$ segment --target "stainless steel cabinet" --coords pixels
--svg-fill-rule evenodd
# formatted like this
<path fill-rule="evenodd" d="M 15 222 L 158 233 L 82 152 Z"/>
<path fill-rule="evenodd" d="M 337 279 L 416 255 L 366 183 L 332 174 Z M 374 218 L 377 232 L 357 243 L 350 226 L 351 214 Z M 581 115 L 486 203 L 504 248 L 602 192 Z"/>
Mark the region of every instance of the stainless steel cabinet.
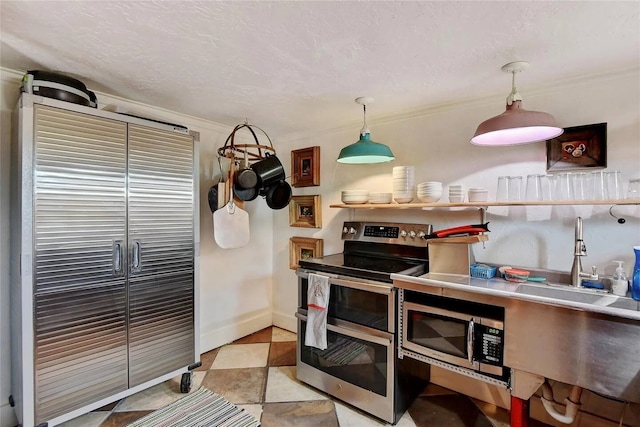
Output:
<path fill-rule="evenodd" d="M 13 371 L 12 394 L 19 420 L 23 426 L 60 423 L 109 400 L 113 400 L 159 382 L 178 371 L 185 371 L 199 359 L 197 348 L 195 301 L 197 281 L 194 151 L 193 138 L 183 129 L 30 95 L 23 95 L 18 110 L 16 148 L 13 159 L 12 236 L 12 350 Z"/>
<path fill-rule="evenodd" d="M 131 386 L 141 384 L 170 370 L 172 366 L 188 365 L 194 360 L 193 311 L 194 298 L 193 287 L 194 278 L 193 209 L 193 154 L 191 137 L 172 134 L 163 131 L 130 124 L 128 135 L 129 148 L 128 163 L 128 207 L 129 287 L 129 380 Z"/>

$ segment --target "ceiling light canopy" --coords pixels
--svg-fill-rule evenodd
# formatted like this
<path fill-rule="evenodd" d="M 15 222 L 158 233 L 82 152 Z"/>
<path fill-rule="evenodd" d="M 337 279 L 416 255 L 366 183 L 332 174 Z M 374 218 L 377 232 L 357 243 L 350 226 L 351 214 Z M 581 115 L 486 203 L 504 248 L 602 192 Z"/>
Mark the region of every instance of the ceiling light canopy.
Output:
<path fill-rule="evenodd" d="M 507 99 L 506 111 L 498 116 L 488 119 L 480 124 L 471 140 L 471 144 L 483 146 L 504 146 L 526 144 L 554 138 L 563 133 L 563 129 L 558 126 L 553 116 L 547 113 L 523 110 L 522 105 L 522 99 L 515 86 L 515 74 L 528 68 L 529 63 L 525 61 L 515 61 L 502 66 L 502 71 L 512 73 L 512 90 Z"/>
<path fill-rule="evenodd" d="M 366 104 L 374 102 L 372 97 L 359 97 L 354 101 L 363 106 L 364 116 L 364 125 L 360 132 L 360 137 L 358 141 L 345 147 L 341 150 L 337 160 L 339 163 L 352 164 L 371 164 L 389 162 L 395 159 L 394 155 L 388 146 L 371 140 L 370 132 L 366 122 Z"/>

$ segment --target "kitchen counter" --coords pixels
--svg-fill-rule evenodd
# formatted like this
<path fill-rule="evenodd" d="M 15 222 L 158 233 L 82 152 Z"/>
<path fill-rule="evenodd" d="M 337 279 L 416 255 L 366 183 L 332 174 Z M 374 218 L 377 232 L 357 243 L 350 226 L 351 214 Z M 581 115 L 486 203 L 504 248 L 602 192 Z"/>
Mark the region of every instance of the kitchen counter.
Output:
<path fill-rule="evenodd" d="M 405 283 L 397 287 L 413 290 L 430 292 L 423 287 L 430 287 L 432 292 L 438 288 L 444 288 L 488 296 L 504 297 L 586 311 L 636 320 L 640 320 L 640 303 L 630 298 L 618 296 L 600 291 L 589 289 L 578 289 L 563 285 L 552 285 L 541 283 L 526 282 L 522 283 L 513 283 L 497 277 L 490 279 L 476 278 L 464 275 L 437 273 L 428 273 L 421 276 L 414 277 L 397 274 L 392 274 L 391 279 Z M 561 294 L 573 299 L 557 298 L 552 294 Z M 523 293 L 524 287 L 528 292 L 539 290 L 538 294 Z M 541 295 L 546 290 L 549 294 Z"/>
<path fill-rule="evenodd" d="M 394 286 L 405 292 L 418 292 L 466 301 L 472 301 L 504 308 L 504 366 L 511 368 L 516 377 L 521 373 L 579 386 L 592 391 L 626 401 L 640 403 L 640 359 L 638 355 L 638 337 L 640 333 L 640 314 L 638 301 L 595 290 L 573 288 L 566 285 L 551 285 L 531 282 L 513 283 L 500 278 L 484 279 L 457 274 L 428 273 L 418 277 L 392 274 Z M 513 394 L 526 400 L 535 391 L 535 387 Z M 543 274 L 550 280 L 555 282 L 555 276 Z"/>

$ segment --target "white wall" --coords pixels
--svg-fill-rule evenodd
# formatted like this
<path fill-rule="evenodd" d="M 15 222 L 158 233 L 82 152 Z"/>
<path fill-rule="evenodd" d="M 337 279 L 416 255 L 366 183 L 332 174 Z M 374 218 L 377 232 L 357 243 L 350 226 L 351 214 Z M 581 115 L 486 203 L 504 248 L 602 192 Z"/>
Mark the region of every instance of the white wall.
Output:
<path fill-rule="evenodd" d="M 19 90 L 17 85 L 5 84 L 6 73 L 0 68 L 0 213 L 0 427 L 10 427 L 15 425 L 17 421 L 8 403 L 8 397 L 10 393 L 11 372 L 10 365 L 10 357 L 9 298 L 9 211 L 10 189 L 9 185 L 11 148 L 10 144 L 11 134 L 11 111 L 17 98 Z"/>
<path fill-rule="evenodd" d="M 271 325 L 272 320 L 272 212 L 261 197 L 244 205 L 249 214 L 251 231 L 250 244 L 242 249 L 223 250 L 214 243 L 212 215 L 207 202 L 207 193 L 210 186 L 219 179 L 219 168 L 216 159 L 216 149 L 222 146 L 232 129 L 217 124 L 98 93 L 99 109 L 112 104 L 120 107 L 119 111 L 131 111 L 141 115 L 184 125 L 200 134 L 199 152 L 200 214 L 200 292 L 199 296 L 200 312 L 200 351 L 204 352 Z M 0 427 L 9 427 L 15 425 L 12 411 L 7 402 L 10 394 L 10 379 L 9 288 L 9 169 L 11 137 L 11 113 L 17 102 L 22 73 L 0 68 L 1 73 L 0 148 L 0 396 Z M 260 125 L 267 131 L 269 127 Z"/>

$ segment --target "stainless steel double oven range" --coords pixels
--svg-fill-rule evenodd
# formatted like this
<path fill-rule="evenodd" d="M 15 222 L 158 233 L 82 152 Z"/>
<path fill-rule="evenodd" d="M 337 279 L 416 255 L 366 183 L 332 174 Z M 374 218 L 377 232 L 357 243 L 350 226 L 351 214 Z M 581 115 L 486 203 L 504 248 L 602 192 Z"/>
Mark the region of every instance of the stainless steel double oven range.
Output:
<path fill-rule="evenodd" d="M 431 233 L 431 225 L 371 222 L 345 222 L 342 232 L 343 252 L 314 259 L 302 259 L 298 271 L 298 324 L 297 373 L 298 379 L 381 419 L 395 424 L 429 380 L 429 365 L 411 358 L 398 359 L 397 290 L 392 285 L 391 273 L 418 276 L 428 272 L 427 241 L 420 237 Z M 327 348 L 323 350 L 304 345 L 307 317 L 308 273 L 329 276 L 330 288 L 327 322 Z"/>

